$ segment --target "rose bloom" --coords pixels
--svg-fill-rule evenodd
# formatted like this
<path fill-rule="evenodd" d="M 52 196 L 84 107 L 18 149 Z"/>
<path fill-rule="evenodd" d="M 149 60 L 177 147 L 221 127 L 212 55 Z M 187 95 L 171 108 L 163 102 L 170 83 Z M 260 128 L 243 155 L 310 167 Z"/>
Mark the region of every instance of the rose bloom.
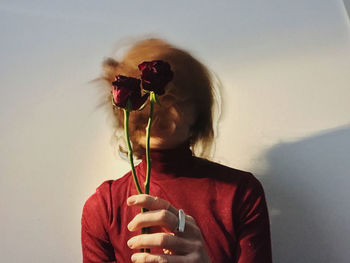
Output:
<path fill-rule="evenodd" d="M 165 86 L 172 80 L 173 76 L 173 72 L 172 72 L 168 63 L 161 60 L 156 60 L 152 61 L 146 61 L 138 65 L 138 67 L 141 72 L 142 85 L 143 89 L 149 91 L 153 91 L 155 94 L 160 95 L 164 94 L 165 90 Z"/>
<path fill-rule="evenodd" d="M 123 76 L 123 75 L 116 76 L 116 80 L 112 83 L 113 87 L 113 100 L 116 106 L 126 109 L 128 100 L 130 100 L 131 104 L 131 110 L 136 110 L 140 108 L 145 102 L 147 100 L 148 94 L 141 96 L 140 80 L 135 78 Z"/>

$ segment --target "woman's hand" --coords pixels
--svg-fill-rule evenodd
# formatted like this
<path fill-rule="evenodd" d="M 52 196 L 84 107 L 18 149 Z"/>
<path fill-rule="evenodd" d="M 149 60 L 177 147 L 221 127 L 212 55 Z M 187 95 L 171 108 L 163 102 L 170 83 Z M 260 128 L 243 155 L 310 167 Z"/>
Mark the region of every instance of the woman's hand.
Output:
<path fill-rule="evenodd" d="M 128 242 L 128 246 L 133 249 L 150 248 L 162 248 L 166 254 L 158 255 L 147 253 L 136 253 L 132 255 L 131 262 L 166 262 L 170 263 L 175 262 L 179 263 L 184 262 L 210 262 L 208 255 L 205 248 L 201 232 L 192 216 L 186 215 L 186 222 L 184 232 L 178 232 L 177 229 L 179 220 L 178 217 L 178 210 L 167 201 L 160 198 L 144 194 L 131 196 L 127 200 L 128 206 L 136 206 L 142 208 L 146 208 L 150 211 L 136 215 L 128 225 L 129 231 L 136 231 L 146 227 L 159 227 L 163 232 L 148 234 L 142 234 L 131 238 Z"/>

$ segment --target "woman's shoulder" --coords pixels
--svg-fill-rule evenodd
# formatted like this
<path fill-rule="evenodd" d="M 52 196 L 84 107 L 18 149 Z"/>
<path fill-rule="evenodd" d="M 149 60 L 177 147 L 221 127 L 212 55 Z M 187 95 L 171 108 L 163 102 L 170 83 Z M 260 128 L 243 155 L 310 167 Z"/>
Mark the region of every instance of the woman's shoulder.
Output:
<path fill-rule="evenodd" d="M 261 189 L 262 185 L 260 181 L 252 172 L 243 170 L 236 168 L 231 167 L 220 163 L 203 158 L 196 157 L 196 168 L 199 173 L 214 180 L 216 183 L 220 183 L 228 185 L 234 185 L 241 188 L 251 189 L 256 188 Z"/>
<path fill-rule="evenodd" d="M 106 180 L 101 183 L 96 187 L 95 191 L 90 198 L 94 196 L 105 196 L 110 194 L 112 188 L 113 188 L 117 185 L 122 185 L 127 184 L 130 171 L 123 176 L 117 179 L 110 179 Z"/>
<path fill-rule="evenodd" d="M 101 183 L 96 187 L 95 192 L 91 194 L 85 202 L 83 210 L 90 211 L 96 210 L 98 208 L 104 207 L 104 209 L 107 213 L 111 210 L 112 202 L 112 197 L 115 193 L 119 193 L 126 192 L 127 188 L 130 183 L 130 176 L 131 178 L 130 171 L 123 176 L 117 179 L 112 179 L 106 180 Z"/>
<path fill-rule="evenodd" d="M 219 177 L 230 178 L 244 179 L 248 179 L 254 177 L 254 176 L 251 172 L 232 167 L 229 166 L 218 162 L 216 161 L 205 159 L 206 158 L 195 157 L 196 161 L 194 162 L 196 163 L 195 168 L 204 171 L 208 171 L 208 173 L 212 174 Z"/>

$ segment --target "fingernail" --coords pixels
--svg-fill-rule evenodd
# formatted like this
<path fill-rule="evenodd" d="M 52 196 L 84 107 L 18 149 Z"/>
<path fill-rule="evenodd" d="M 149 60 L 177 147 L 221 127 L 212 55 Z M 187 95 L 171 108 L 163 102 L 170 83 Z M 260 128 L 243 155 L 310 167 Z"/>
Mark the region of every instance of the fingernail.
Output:
<path fill-rule="evenodd" d="M 132 261 L 136 261 L 137 259 L 137 255 L 133 254 L 131 257 L 131 259 Z"/>
<path fill-rule="evenodd" d="M 133 241 L 134 240 L 130 239 L 127 241 L 127 245 L 131 248 L 133 248 Z"/>
<path fill-rule="evenodd" d="M 133 196 L 132 196 L 127 199 L 127 203 L 128 205 L 132 205 L 136 203 L 136 198 Z"/>
<path fill-rule="evenodd" d="M 132 231 L 133 227 L 133 224 L 131 223 L 130 222 L 127 226 L 127 228 L 130 230 L 128 231 Z"/>

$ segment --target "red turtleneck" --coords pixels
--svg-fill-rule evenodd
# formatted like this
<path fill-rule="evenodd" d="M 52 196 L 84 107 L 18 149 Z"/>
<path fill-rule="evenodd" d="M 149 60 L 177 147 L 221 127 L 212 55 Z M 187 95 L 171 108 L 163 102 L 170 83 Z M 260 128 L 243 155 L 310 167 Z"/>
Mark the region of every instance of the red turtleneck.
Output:
<path fill-rule="evenodd" d="M 174 149 L 162 150 L 152 150 L 151 155 L 152 165 L 150 194 L 167 200 L 177 208 L 182 208 L 185 213 L 194 217 L 202 232 L 208 254 L 213 262 L 264 263 L 272 262 L 269 218 L 263 188 L 259 181 L 250 173 L 231 168 L 193 156 L 187 142 Z M 139 209 L 128 207 L 126 203 L 126 198 L 137 193 L 132 177 L 130 172 L 119 179 L 105 181 L 97 188 L 95 193 L 87 200 L 84 206 L 82 216 L 82 246 L 84 263 L 97 262 L 130 262 L 131 255 L 136 252 L 131 250 L 126 243 L 131 237 L 139 233 L 131 232 L 127 229 L 127 225 L 135 215 L 139 213 Z M 135 169 L 141 185 L 145 182 L 146 166 L 145 157 Z M 163 253 L 162 249 L 152 249 L 152 253 Z"/>

